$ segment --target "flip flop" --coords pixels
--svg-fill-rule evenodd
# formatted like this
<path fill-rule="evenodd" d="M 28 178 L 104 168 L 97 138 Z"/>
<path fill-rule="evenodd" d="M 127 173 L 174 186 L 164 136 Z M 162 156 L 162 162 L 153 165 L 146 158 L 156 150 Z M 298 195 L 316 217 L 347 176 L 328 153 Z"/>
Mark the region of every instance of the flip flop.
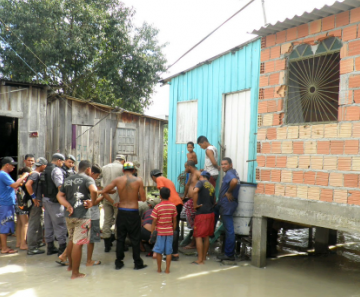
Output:
<path fill-rule="evenodd" d="M 200 265 L 200 264 L 195 261 L 191 262 L 191 264 Z"/>
<path fill-rule="evenodd" d="M 101 261 L 94 261 L 93 267 L 95 265 L 101 265 Z"/>
<path fill-rule="evenodd" d="M 197 246 L 191 247 L 193 246 L 186 246 L 182 248 L 185 249 L 195 249 L 196 247 Z"/>
<path fill-rule="evenodd" d="M 68 261 L 64 262 L 60 260 L 54 262 L 56 262 L 56 263 L 62 266 L 68 266 L 69 265 Z"/>
<path fill-rule="evenodd" d="M 14 254 L 19 252 L 17 250 L 9 249 L 9 250 L 5 252 L 1 252 L 1 254 Z"/>

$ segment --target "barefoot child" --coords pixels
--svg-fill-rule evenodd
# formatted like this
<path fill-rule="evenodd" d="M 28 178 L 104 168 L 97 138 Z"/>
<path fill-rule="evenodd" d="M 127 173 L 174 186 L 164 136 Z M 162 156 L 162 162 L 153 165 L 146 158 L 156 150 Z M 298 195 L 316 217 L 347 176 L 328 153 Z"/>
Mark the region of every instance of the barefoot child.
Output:
<path fill-rule="evenodd" d="M 166 268 L 165 273 L 170 273 L 170 267 L 172 256 L 173 248 L 172 250 L 174 232 L 176 228 L 177 222 L 177 211 L 175 205 L 168 201 L 170 195 L 170 191 L 167 187 L 160 188 L 160 193 L 161 203 L 155 206 L 151 216 L 154 219 L 152 223 L 151 234 L 155 231 L 155 226 L 157 233 L 157 237 L 153 252 L 157 253 L 157 264 L 158 268 L 157 272 L 160 273 L 162 272 L 161 268 L 162 260 L 162 254 L 166 255 Z"/>
<path fill-rule="evenodd" d="M 187 145 L 187 149 L 189 153 L 187 153 L 187 161 L 189 161 L 190 160 L 195 162 L 196 165 L 198 163 L 197 158 L 197 156 L 195 152 L 194 151 L 194 143 L 192 142 L 188 142 Z"/>

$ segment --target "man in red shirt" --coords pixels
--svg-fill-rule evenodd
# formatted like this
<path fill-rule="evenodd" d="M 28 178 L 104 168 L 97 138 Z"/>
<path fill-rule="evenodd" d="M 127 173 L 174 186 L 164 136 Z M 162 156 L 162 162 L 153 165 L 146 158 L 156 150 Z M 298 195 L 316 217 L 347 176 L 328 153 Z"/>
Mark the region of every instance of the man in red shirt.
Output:
<path fill-rule="evenodd" d="M 170 189 L 163 187 L 160 191 L 160 197 L 162 202 L 156 206 L 152 212 L 151 217 L 154 219 L 152 223 L 151 234 L 153 234 L 156 226 L 157 237 L 153 252 L 157 253 L 157 259 L 158 273 L 161 273 L 162 254 L 166 255 L 166 268 L 165 273 L 170 273 L 170 267 L 172 256 L 173 235 L 176 228 L 176 221 L 177 213 L 175 205 L 168 200 L 170 196 Z"/>
<path fill-rule="evenodd" d="M 180 214 L 182 210 L 183 206 L 183 202 L 176 190 L 174 183 L 170 180 L 162 176 L 162 172 L 157 169 L 155 169 L 150 172 L 151 177 L 156 184 L 158 189 L 161 190 L 161 188 L 165 187 L 169 189 L 170 191 L 170 196 L 168 200 L 168 201 L 176 206 L 177 215 L 176 226 L 175 232 L 176 230 L 177 232 L 176 237 L 173 242 L 173 250 L 172 261 L 178 261 L 179 259 L 178 248 L 179 234 L 179 230 Z"/>

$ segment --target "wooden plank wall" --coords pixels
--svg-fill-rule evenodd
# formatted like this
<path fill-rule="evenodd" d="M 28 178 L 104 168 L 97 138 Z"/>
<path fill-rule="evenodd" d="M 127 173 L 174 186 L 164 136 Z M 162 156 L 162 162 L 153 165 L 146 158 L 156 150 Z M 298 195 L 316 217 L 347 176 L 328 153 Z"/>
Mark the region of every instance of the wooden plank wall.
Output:
<path fill-rule="evenodd" d="M 30 153 L 35 155 L 36 157 L 45 156 L 46 119 L 47 90 L 42 88 L 18 86 L 0 86 L 0 116 L 19 118 L 18 125 L 18 158 L 20 168 L 23 164 L 22 161 L 25 155 Z M 39 137 L 30 137 L 30 132 L 38 132 Z"/>
<path fill-rule="evenodd" d="M 50 159 L 52 154 L 57 152 L 74 155 L 78 161 L 87 159 L 102 166 L 114 161 L 117 151 L 117 129 L 119 124 L 136 128 L 136 154 L 126 156 L 129 161 L 136 160 L 140 162 L 140 176 L 143 178 L 145 186 L 155 186 L 150 178 L 150 171 L 155 168 L 162 169 L 163 165 L 163 122 L 156 120 L 142 117 L 124 112 L 120 114 L 113 113 L 109 114 L 109 110 L 101 109 L 85 103 L 81 103 L 70 100 L 57 98 L 58 99 L 48 101 L 47 110 L 48 114 L 47 129 L 47 139 L 46 146 L 47 158 Z M 93 120 L 94 125 L 77 125 L 76 130 L 76 148 L 72 150 L 72 123 L 79 123 L 91 124 Z M 76 117 L 82 118 L 74 120 L 72 113 L 75 109 Z M 96 116 L 91 117 L 89 122 L 89 114 Z M 77 109 L 73 108 L 76 103 Z"/>

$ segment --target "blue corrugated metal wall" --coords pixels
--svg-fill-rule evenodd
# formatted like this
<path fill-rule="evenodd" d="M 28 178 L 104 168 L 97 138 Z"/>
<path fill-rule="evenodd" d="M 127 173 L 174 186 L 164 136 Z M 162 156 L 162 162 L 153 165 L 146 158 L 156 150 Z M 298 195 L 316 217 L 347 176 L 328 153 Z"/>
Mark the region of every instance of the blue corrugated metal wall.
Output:
<path fill-rule="evenodd" d="M 177 103 L 183 101 L 198 100 L 198 121 L 197 134 L 206 136 L 211 144 L 217 147 L 220 156 L 220 150 L 219 141 L 221 143 L 223 94 L 249 89 L 251 90 L 251 123 L 249 156 L 249 160 L 256 160 L 256 142 L 259 81 L 261 43 L 259 39 L 246 45 L 242 48 L 234 53 L 230 53 L 220 57 L 209 64 L 205 64 L 186 73 L 173 78 L 170 83 L 169 127 L 168 142 L 168 177 L 176 184 L 177 190 L 180 190 L 179 184 L 177 180 L 178 175 L 184 170 L 184 164 L 188 158 L 186 157 L 187 151 L 186 144 L 176 144 L 176 127 Z M 195 145 L 195 151 L 198 157 L 198 168 L 203 168 L 205 153 L 198 145 Z M 250 182 L 255 182 L 255 174 L 256 162 L 249 162 L 249 167 L 247 180 Z"/>

